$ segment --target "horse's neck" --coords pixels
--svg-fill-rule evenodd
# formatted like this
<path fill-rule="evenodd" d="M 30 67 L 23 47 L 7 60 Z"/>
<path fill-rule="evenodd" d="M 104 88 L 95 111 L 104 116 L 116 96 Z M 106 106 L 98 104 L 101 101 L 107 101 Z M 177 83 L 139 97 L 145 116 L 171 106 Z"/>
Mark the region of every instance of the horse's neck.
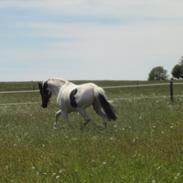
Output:
<path fill-rule="evenodd" d="M 66 83 L 70 81 L 59 79 L 49 79 L 48 81 L 49 87 L 51 90 L 53 94 L 57 96 L 61 87 Z"/>

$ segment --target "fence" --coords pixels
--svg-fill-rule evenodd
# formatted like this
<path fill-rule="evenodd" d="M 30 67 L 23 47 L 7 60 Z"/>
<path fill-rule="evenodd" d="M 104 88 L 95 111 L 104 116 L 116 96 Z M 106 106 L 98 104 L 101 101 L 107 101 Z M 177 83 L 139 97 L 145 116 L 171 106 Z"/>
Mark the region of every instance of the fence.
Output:
<path fill-rule="evenodd" d="M 169 86 L 169 92 L 170 96 L 169 96 L 171 101 L 173 104 L 174 100 L 174 85 L 183 85 L 183 83 L 174 83 L 173 80 L 170 80 L 170 82 L 164 83 L 148 84 L 125 85 L 111 86 L 107 86 L 101 87 L 105 89 L 109 89 L 126 88 L 133 88 L 146 87 L 163 86 Z M 20 91 L 0 91 L 0 94 L 9 94 L 26 93 L 36 93 L 40 91 L 38 90 L 24 90 Z M 24 102 L 20 103 L 12 103 L 0 104 L 0 106 L 17 105 L 29 105 L 36 104 L 39 102 Z M 165 98 L 165 97 L 167 98 L 168 96 L 159 96 L 157 97 Z M 177 95 L 179 96 L 175 96 L 178 97 L 183 97 L 183 95 Z M 158 98 L 155 96 L 153 97 L 147 97 L 150 98 Z M 117 98 L 120 99 L 124 99 L 124 100 L 127 98 Z M 139 99 L 139 97 L 135 97 L 138 99 Z M 143 99 L 141 96 L 140 99 Z"/>

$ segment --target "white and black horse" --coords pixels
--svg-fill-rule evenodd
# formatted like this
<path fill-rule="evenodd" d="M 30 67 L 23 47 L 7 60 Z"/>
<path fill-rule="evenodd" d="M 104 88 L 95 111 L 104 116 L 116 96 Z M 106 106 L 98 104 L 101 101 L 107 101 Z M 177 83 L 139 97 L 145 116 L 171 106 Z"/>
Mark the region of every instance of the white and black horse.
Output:
<path fill-rule="evenodd" d="M 38 83 L 40 92 L 42 99 L 42 107 L 45 108 L 47 107 L 49 100 L 52 95 L 55 95 L 57 98 L 57 103 L 60 110 L 56 112 L 56 120 L 54 124 L 54 128 L 58 127 L 57 126 L 58 116 L 62 115 L 65 121 L 69 122 L 68 118 L 68 114 L 71 112 L 79 112 L 82 117 L 84 118 L 85 122 L 81 127 L 82 128 L 88 123 L 90 122 L 90 119 L 88 115 L 85 110 L 88 107 L 92 105 L 97 114 L 103 118 L 104 124 L 106 128 L 107 124 L 107 121 L 116 120 L 117 118 L 111 105 L 108 101 L 102 88 L 92 83 L 89 83 L 77 85 L 69 81 L 63 79 L 57 78 L 53 78 L 55 79 L 49 79 L 45 81 L 41 82 Z"/>

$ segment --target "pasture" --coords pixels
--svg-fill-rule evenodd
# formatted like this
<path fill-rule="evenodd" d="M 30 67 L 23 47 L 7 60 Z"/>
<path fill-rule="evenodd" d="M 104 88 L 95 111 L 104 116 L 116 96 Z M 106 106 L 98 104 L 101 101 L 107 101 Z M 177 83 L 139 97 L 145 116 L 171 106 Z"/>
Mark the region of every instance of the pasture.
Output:
<path fill-rule="evenodd" d="M 72 128 L 67 126 L 60 117 L 59 121 L 63 128 L 54 130 L 53 125 L 57 108 L 55 104 L 55 99 L 52 99 L 48 108 L 44 109 L 40 107 L 40 97 L 39 93 L 30 93 L 0 94 L 0 114 L 0 182 L 5 183 L 13 182 L 20 183 L 52 183 L 56 182 L 65 183 L 162 183 L 183 183 L 183 95 L 183 85 L 177 85 L 174 90 L 175 100 L 173 104 L 170 102 L 168 86 L 105 89 L 109 99 L 113 101 L 118 117 L 118 121 L 110 123 L 106 129 L 103 128 L 102 120 L 94 113 L 92 109 L 88 109 L 88 113 L 91 117 L 92 121 L 84 130 L 80 131 L 80 125 L 83 121 L 80 115 L 75 114 L 71 114 L 70 117 Z M 31 89 L 33 83 L 1 83 L 0 90 L 18 90 Z M 106 81 L 104 82 L 96 82 L 101 86 L 105 86 L 129 84 L 136 84 L 136 82 Z M 19 106 L 13 103 L 21 103 Z M 23 104 L 27 102 L 32 102 L 34 103 Z"/>

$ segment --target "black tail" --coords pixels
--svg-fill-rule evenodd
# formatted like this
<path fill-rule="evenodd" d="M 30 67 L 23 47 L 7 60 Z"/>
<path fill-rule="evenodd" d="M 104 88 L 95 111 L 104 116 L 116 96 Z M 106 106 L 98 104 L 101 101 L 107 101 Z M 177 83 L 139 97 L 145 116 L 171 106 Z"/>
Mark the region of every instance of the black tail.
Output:
<path fill-rule="evenodd" d="M 109 121 L 114 120 L 118 119 L 117 118 L 114 112 L 113 108 L 110 104 L 106 99 L 105 96 L 99 93 L 98 97 L 101 105 L 103 109 L 106 114 L 107 117 Z"/>

